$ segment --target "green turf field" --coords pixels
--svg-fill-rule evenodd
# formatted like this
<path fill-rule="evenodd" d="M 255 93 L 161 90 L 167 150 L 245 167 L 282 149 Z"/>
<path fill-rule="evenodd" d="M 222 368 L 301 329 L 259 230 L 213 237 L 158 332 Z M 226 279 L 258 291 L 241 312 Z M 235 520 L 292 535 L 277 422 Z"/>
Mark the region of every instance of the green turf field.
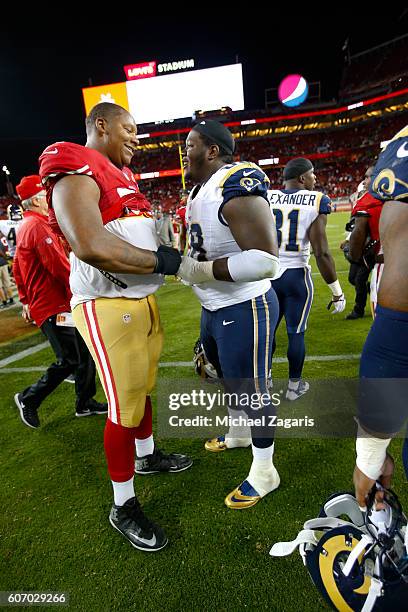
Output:
<path fill-rule="evenodd" d="M 112 496 L 103 453 L 104 417 L 74 418 L 74 386 L 63 383 L 40 409 L 42 428 L 33 431 L 21 423 L 12 396 L 37 378 L 40 372 L 15 371 L 19 368 L 46 366 L 53 358 L 48 348 L 0 368 L 1 444 L 0 499 L 0 590 L 61 591 L 69 593 L 69 609 L 81 611 L 165 611 L 172 612 L 259 610 L 292 612 L 325 610 L 297 553 L 285 559 L 273 559 L 267 554 L 274 541 L 294 539 L 305 520 L 317 515 L 321 503 L 333 491 L 350 488 L 354 459 L 354 440 L 277 440 L 274 462 L 281 475 L 281 487 L 251 509 L 233 512 L 223 505 L 224 498 L 247 474 L 251 460 L 250 449 L 239 449 L 218 454 L 206 453 L 202 440 L 159 440 L 165 450 L 190 453 L 194 460 L 193 469 L 180 474 L 136 477 L 136 489 L 147 515 L 164 527 L 171 541 L 163 551 L 151 555 L 134 550 L 107 522 Z M 332 361 L 306 361 L 304 372 L 305 379 L 355 377 L 358 372 L 358 359 L 346 357 L 359 354 L 372 320 L 368 313 L 364 319 L 345 321 L 343 315 L 332 316 L 325 308 L 331 294 L 320 277 L 314 275 L 315 297 L 306 338 L 308 356 L 341 355 Z M 170 280 L 158 295 L 165 333 L 162 362 L 190 361 L 199 326 L 199 306 L 190 289 Z M 329 216 L 329 238 L 341 282 L 349 301 L 345 315 L 353 305 L 353 288 L 347 284 L 348 266 L 337 246 L 343 238 L 347 212 Z M 400 459 L 401 442 L 396 440 L 391 447 L 397 463 L 394 488 L 408 509 L 408 495 Z M 0 345 L 0 360 L 44 340 L 38 334 L 11 344 Z M 190 369 L 161 367 L 159 376 L 190 376 Z M 287 353 L 284 328 L 278 334 L 277 357 Z M 286 377 L 287 365 L 277 363 L 273 371 L 276 377 Z"/>

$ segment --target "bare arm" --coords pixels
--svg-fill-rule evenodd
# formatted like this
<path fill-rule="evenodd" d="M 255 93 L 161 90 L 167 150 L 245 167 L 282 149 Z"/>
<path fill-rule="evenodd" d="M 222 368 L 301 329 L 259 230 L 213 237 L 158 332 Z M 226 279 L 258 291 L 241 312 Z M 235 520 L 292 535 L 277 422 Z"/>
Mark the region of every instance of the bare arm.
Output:
<path fill-rule="evenodd" d="M 222 211 L 223 216 L 228 224 L 232 234 L 239 247 L 243 250 L 257 249 L 268 253 L 277 257 L 279 253 L 277 237 L 275 224 L 268 203 L 261 197 L 258 196 L 254 197 L 244 197 L 234 198 L 227 202 Z M 228 258 L 223 258 L 215 261 L 213 265 L 213 271 L 215 279 L 222 280 L 233 281 L 230 275 L 227 264 Z"/>
<path fill-rule="evenodd" d="M 87 176 L 66 176 L 55 184 L 52 198 L 53 206 L 58 223 L 62 231 L 76 256 L 83 261 L 93 266 L 111 272 L 142 274 L 149 274 L 153 272 L 156 265 L 156 255 L 151 251 L 138 248 L 124 241 L 105 229 L 99 208 L 100 191 L 95 181 Z"/>
<path fill-rule="evenodd" d="M 361 259 L 368 234 L 368 218 L 364 216 L 357 216 L 356 218 L 355 225 L 351 234 L 349 244 L 349 254 L 351 259 L 355 262 L 357 262 Z"/>
<path fill-rule="evenodd" d="M 309 231 L 309 238 L 320 274 L 327 284 L 331 284 L 337 280 L 337 276 L 334 261 L 329 249 L 326 232 L 327 218 L 326 214 L 319 214 L 315 221 L 311 224 Z"/>

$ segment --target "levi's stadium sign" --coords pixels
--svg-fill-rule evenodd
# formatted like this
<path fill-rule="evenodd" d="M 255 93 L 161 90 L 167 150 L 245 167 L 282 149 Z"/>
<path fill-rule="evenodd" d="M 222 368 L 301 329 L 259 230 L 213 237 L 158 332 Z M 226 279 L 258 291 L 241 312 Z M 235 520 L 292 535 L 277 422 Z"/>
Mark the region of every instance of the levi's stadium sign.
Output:
<path fill-rule="evenodd" d="M 195 63 L 193 59 L 167 62 L 159 64 L 155 61 L 144 62 L 142 63 L 124 66 L 124 70 L 126 75 L 127 80 L 132 80 L 157 76 L 157 74 L 163 74 L 194 68 Z"/>
<path fill-rule="evenodd" d="M 124 66 L 124 70 L 126 75 L 127 80 L 131 80 L 150 77 L 156 76 L 156 61 L 147 62 L 131 65 Z"/>

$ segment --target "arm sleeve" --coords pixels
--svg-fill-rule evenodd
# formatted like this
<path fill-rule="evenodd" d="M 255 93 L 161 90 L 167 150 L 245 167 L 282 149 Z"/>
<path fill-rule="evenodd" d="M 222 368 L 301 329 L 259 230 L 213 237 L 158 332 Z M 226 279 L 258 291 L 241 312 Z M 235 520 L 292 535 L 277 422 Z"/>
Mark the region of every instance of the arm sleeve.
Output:
<path fill-rule="evenodd" d="M 326 195 L 324 194 L 323 193 L 319 203 L 319 214 L 329 214 L 332 212 L 331 203 L 331 199 Z"/>
<path fill-rule="evenodd" d="M 22 277 L 20 269 L 18 253 L 18 249 L 17 249 L 14 257 L 13 264 L 13 272 L 14 278 L 16 283 L 20 301 L 23 305 L 27 304 L 27 297 L 25 292 L 25 288 Z"/>

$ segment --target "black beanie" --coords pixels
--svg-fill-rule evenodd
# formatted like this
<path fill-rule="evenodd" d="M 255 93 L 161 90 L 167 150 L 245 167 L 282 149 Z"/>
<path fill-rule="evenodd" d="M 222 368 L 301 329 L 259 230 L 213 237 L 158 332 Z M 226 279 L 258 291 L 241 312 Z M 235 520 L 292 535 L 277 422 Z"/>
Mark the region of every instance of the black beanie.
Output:
<path fill-rule="evenodd" d="M 193 126 L 193 130 L 198 132 L 211 140 L 220 147 L 228 154 L 233 155 L 235 148 L 235 141 L 230 131 L 221 123 L 215 120 L 209 120 L 205 119 Z"/>
<path fill-rule="evenodd" d="M 313 165 L 310 160 L 300 157 L 299 158 L 295 158 L 289 161 L 286 165 L 283 172 L 283 176 L 284 180 L 288 180 L 297 178 L 301 175 L 313 169 Z"/>

